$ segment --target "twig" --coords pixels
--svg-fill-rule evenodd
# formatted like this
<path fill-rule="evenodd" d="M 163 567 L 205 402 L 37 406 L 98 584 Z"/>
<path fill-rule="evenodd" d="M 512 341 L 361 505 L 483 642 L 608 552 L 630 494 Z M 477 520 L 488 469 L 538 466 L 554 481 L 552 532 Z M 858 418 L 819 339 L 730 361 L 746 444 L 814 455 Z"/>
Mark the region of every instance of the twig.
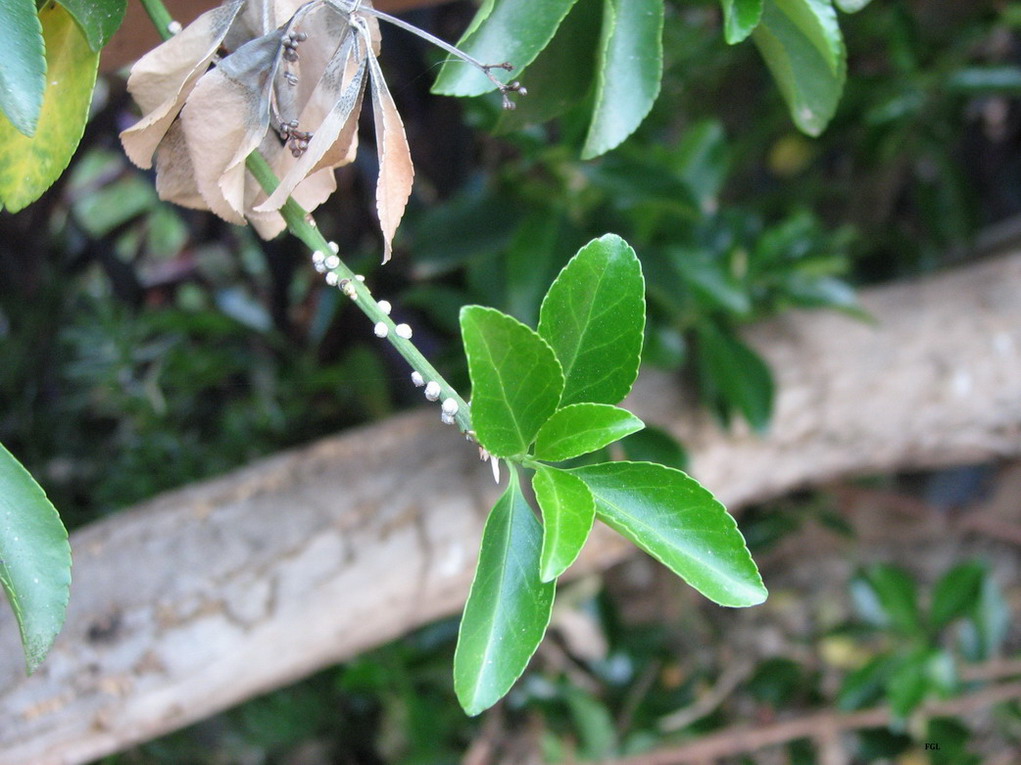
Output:
<path fill-rule="evenodd" d="M 624 758 L 604 761 L 604 765 L 681 765 L 685 763 L 702 762 L 780 745 L 803 738 L 817 739 L 821 735 L 889 725 L 894 716 L 887 706 L 850 713 L 822 712 L 787 721 L 761 726 L 733 726 L 703 737 L 690 743 Z M 1005 701 L 1021 699 L 1021 681 L 987 688 L 947 700 L 925 704 L 919 712 L 926 716 L 951 716 L 968 714 Z"/>

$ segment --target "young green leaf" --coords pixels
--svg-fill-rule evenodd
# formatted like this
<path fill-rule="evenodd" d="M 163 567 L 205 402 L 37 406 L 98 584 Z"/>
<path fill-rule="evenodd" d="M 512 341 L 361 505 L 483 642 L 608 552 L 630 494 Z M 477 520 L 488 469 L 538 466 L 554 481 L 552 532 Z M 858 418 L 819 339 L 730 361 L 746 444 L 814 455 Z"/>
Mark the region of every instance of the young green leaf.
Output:
<path fill-rule="evenodd" d="M 460 322 L 472 386 L 472 421 L 478 442 L 496 457 L 510 457 L 524 454 L 542 425 L 557 408 L 564 386 L 564 377 L 553 351 L 543 338 L 515 319 L 497 310 L 478 306 L 464 306 L 460 313 Z"/>
<path fill-rule="evenodd" d="M 541 306 L 538 332 L 552 347 L 562 366 L 566 382 L 561 404 L 565 405 L 581 402 L 616 404 L 626 396 L 637 377 L 645 323 L 645 286 L 640 264 L 634 250 L 619 236 L 608 234 L 587 243 L 568 263 L 551 286 Z"/>
<path fill-rule="evenodd" d="M 765 0 L 761 22 L 753 33 L 753 38 L 787 102 L 793 120 L 799 129 L 812 136 L 819 135 L 835 113 L 846 77 L 846 53 L 834 10 L 829 0 Z"/>
<path fill-rule="evenodd" d="M 980 598 L 983 580 L 987 573 L 983 565 L 974 561 L 966 561 L 953 567 L 942 576 L 934 588 L 930 620 L 933 627 L 937 629 L 942 628 L 954 620 L 970 614 Z"/>
<path fill-rule="evenodd" d="M 651 109 L 660 89 L 663 61 L 662 37 L 664 14 L 664 0 L 605 0 L 602 33 L 599 50 L 594 111 L 581 156 L 585 159 L 596 157 L 616 147 L 637 129 Z"/>
<path fill-rule="evenodd" d="M 0 5 L 0 47 L 4 52 L 4 61 L 0 69 L 0 118 L 5 116 L 18 132 L 26 136 L 34 134 L 42 105 L 45 86 L 46 63 L 41 25 L 34 0 L 4 0 Z"/>
<path fill-rule="evenodd" d="M 485 0 L 468 29 L 456 46 L 464 52 L 485 64 L 509 63 L 513 68 L 510 72 L 495 68 L 492 73 L 503 82 L 519 78 L 520 70 L 530 64 L 551 39 L 576 0 Z M 493 89 L 495 85 L 478 70 L 458 60 L 449 60 L 443 66 L 432 89 L 437 94 L 457 96 L 471 96 L 483 94 Z"/>
<path fill-rule="evenodd" d="M 700 484 L 682 472 L 657 464 L 633 462 L 613 462 L 577 468 L 570 471 L 587 484 L 595 499 L 597 517 L 667 566 L 705 596 L 721 605 L 738 607 L 755 605 L 765 600 L 767 592 L 734 519 L 718 501 Z"/>
<path fill-rule="evenodd" d="M 6 593 L 18 623 L 26 660 L 27 671 L 31 673 L 43 660 L 63 624 L 69 596 L 71 560 L 67 533 L 55 509 L 33 478 L 4 447 L 0 444 L 0 583 Z"/>
<path fill-rule="evenodd" d="M 62 173 L 67 166 L 84 132 L 97 72 L 99 55 L 90 48 L 80 29 L 64 8 L 54 5 L 43 8 L 39 14 L 45 39 L 48 80 L 50 84 L 46 89 L 35 133 L 31 138 L 22 135 L 14 124 L 0 117 L 0 201 L 11 212 L 19 211 L 38 198 Z"/>
<path fill-rule="evenodd" d="M 539 578 L 539 564 L 542 539 L 542 528 L 520 489 L 516 471 L 512 467 L 509 485 L 492 510 L 485 526 L 476 573 L 462 618 L 454 659 L 454 687 L 460 704 L 469 715 L 477 715 L 500 699 L 522 673 L 541 640 L 550 620 L 555 588 L 554 582 L 543 583 Z"/>
<path fill-rule="evenodd" d="M 761 19 L 763 10 L 763 0 L 721 0 L 724 17 L 724 29 L 725 39 L 728 44 L 734 45 L 746 39 L 756 27 Z"/>
<path fill-rule="evenodd" d="M 609 404 L 581 403 L 567 406 L 555 412 L 542 426 L 537 434 L 534 455 L 538 460 L 561 461 L 594 451 L 642 429 L 645 423 L 626 410 Z"/>
<path fill-rule="evenodd" d="M 533 478 L 532 486 L 543 516 L 544 529 L 540 562 L 540 577 L 543 582 L 554 582 L 577 558 L 591 530 L 595 516 L 594 498 L 583 481 L 570 473 L 553 468 L 540 467 Z"/>
<path fill-rule="evenodd" d="M 73 17 L 82 30 L 92 51 L 99 52 L 107 43 L 122 23 L 126 10 L 126 0 L 57 0 Z"/>

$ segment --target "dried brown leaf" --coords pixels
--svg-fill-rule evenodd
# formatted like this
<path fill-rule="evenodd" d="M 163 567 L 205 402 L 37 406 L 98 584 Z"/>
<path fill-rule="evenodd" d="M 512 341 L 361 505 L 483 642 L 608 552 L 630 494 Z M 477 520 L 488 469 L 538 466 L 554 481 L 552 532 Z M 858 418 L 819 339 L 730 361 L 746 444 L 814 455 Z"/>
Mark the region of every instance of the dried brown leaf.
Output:
<path fill-rule="evenodd" d="M 368 61 L 370 76 L 379 169 L 376 193 L 377 210 L 384 241 L 383 263 L 389 262 L 392 252 L 392 240 L 402 217 L 412 189 L 414 169 L 403 123 L 375 56 L 369 56 Z"/>
<path fill-rule="evenodd" d="M 138 166 L 145 168 L 151 167 L 153 153 L 181 109 L 194 84 L 206 71 L 216 52 L 244 4 L 244 0 L 235 0 L 201 15 L 185 29 L 141 58 L 133 67 L 128 82 L 128 90 L 141 108 L 144 116 L 132 127 L 122 132 L 120 136 L 127 155 Z"/>
<path fill-rule="evenodd" d="M 279 209 L 302 179 L 318 169 L 336 167 L 349 159 L 357 129 L 357 120 L 363 96 L 367 69 L 364 45 L 359 45 L 357 36 L 348 35 L 325 71 L 313 98 L 302 114 L 301 125 L 317 125 L 315 120 L 324 105 L 330 104 L 331 108 L 320 120 L 307 149 L 296 161 L 267 200 L 254 209 L 261 212 Z M 310 109 L 313 115 L 306 120 L 306 113 Z"/>
<path fill-rule="evenodd" d="M 181 118 L 196 177 L 198 189 L 212 211 L 231 222 L 243 225 L 247 156 L 259 146 L 267 132 L 270 118 L 269 97 L 282 33 L 278 31 L 247 43 L 202 77 L 193 90 L 181 112 Z"/>
<path fill-rule="evenodd" d="M 207 206 L 198 189 L 192 164 L 181 122 L 177 121 L 171 125 L 156 152 L 156 188 L 159 198 L 192 209 L 206 209 Z"/>

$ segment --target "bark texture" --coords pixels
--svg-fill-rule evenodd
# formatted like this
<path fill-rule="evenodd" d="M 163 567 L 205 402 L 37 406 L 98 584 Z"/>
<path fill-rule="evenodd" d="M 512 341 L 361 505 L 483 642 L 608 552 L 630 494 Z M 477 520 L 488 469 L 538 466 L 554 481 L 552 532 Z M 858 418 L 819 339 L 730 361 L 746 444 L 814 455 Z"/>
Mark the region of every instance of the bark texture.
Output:
<path fill-rule="evenodd" d="M 459 610 L 468 590 L 484 516 L 497 491 L 475 452 L 429 408 L 269 458 L 222 477 L 167 494 L 73 534 L 74 582 L 66 627 L 47 660 L 32 678 L 25 678 L 15 622 L 8 608 L 0 611 L 0 765 L 41 765 L 84 762 L 165 733 Z M 690 406 L 674 376 L 645 372 L 629 403 L 638 415 L 683 437 L 695 457 L 693 473 L 732 508 L 848 474 L 960 463 L 1021 454 L 1021 256 L 1013 254 L 921 281 L 871 290 L 862 299 L 876 320 L 871 325 L 830 313 L 799 313 L 755 327 L 747 336 L 767 357 L 777 377 L 779 395 L 774 424 L 767 437 L 722 432 Z M 610 533 L 598 533 L 575 570 L 608 566 L 631 550 Z"/>

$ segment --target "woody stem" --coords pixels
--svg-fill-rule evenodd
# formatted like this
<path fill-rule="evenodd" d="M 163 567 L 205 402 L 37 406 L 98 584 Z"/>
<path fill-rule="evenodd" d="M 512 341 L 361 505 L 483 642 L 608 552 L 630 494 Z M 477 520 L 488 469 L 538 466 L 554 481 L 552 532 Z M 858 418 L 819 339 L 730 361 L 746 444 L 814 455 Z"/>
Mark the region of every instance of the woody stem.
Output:
<path fill-rule="evenodd" d="M 460 430 L 466 434 L 471 431 L 470 409 L 468 404 L 439 373 L 411 341 L 398 335 L 393 321 L 379 306 L 369 290 L 341 260 L 336 267 L 331 269 L 338 277 L 338 283 L 344 283 L 355 304 L 374 324 L 382 323 L 387 329 L 386 338 L 397 351 L 425 380 L 437 383 L 440 389 L 439 400 L 452 399 L 458 404 L 454 420 Z M 301 240 L 311 251 L 331 255 L 333 250 L 318 229 L 311 215 L 290 196 L 280 211 L 291 234 Z M 267 160 L 256 150 L 248 156 L 246 163 L 248 170 L 269 195 L 278 186 L 279 180 Z M 140 0 L 164 41 L 172 36 L 171 25 L 173 20 L 161 0 Z"/>

